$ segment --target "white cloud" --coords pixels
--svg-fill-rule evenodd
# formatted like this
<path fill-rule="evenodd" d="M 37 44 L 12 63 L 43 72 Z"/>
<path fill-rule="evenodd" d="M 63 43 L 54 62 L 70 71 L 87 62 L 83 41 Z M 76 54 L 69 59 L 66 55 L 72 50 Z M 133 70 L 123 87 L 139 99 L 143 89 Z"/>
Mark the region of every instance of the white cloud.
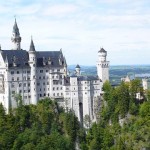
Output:
<path fill-rule="evenodd" d="M 54 16 L 57 15 L 62 15 L 60 16 L 65 15 L 69 15 L 69 13 L 73 13 L 77 10 L 77 6 L 70 4 L 59 4 L 57 5 L 49 6 L 44 9 L 43 14 L 46 15 Z"/>

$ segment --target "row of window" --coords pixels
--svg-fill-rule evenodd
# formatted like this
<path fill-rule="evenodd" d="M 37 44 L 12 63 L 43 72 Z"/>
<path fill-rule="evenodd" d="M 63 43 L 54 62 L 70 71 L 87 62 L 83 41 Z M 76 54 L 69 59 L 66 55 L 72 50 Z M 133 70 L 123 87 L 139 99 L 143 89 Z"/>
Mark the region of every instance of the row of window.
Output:
<path fill-rule="evenodd" d="M 30 70 L 25 71 L 27 70 L 23 70 L 23 74 L 24 73 L 30 73 Z M 56 72 L 60 72 L 60 69 L 56 69 L 56 71 Z M 15 74 L 15 71 L 11 71 L 11 74 Z M 44 70 L 40 70 L 40 73 L 42 73 L 45 71 Z M 20 71 L 16 71 L 16 74 L 19 74 L 20 72 Z M 52 73 L 53 71 L 54 73 L 55 69 L 52 69 Z M 49 70 L 46 70 L 45 72 L 49 72 Z M 22 72 L 21 72 L 21 73 L 22 73 Z"/>
<path fill-rule="evenodd" d="M 29 70 L 25 71 L 24 69 L 23 73 L 30 73 L 30 71 Z M 11 71 L 11 74 L 15 74 L 15 71 Z M 16 74 L 19 74 L 20 72 L 21 71 L 16 71 Z"/>
<path fill-rule="evenodd" d="M 62 90 L 62 87 L 58 88 L 60 87 L 55 87 L 57 88 L 53 87 L 53 91 L 58 90 Z"/>

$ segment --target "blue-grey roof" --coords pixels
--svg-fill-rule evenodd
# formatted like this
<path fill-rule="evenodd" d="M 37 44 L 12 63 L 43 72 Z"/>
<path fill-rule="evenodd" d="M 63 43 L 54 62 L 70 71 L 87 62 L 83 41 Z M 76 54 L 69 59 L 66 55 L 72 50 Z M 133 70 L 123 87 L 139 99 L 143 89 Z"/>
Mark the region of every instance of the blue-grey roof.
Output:
<path fill-rule="evenodd" d="M 15 35 L 20 35 L 18 26 L 17 25 L 16 18 L 15 21 L 13 28 L 13 33 L 17 34 Z"/>
<path fill-rule="evenodd" d="M 77 64 L 76 68 L 80 68 L 81 67 Z"/>
<path fill-rule="evenodd" d="M 60 67 L 64 65 L 64 57 L 62 56 L 62 52 L 58 51 L 36 51 L 37 65 L 37 67 L 41 67 L 46 66 L 48 65 L 54 67 L 52 66 L 56 67 Z M 29 55 L 28 51 L 24 50 L 3 50 L 1 51 L 2 55 L 2 56 L 4 60 L 4 61 L 8 61 L 8 67 L 14 67 L 13 62 L 14 64 L 14 61 L 16 65 L 15 67 L 28 67 L 29 65 L 28 60 L 29 62 Z M 48 61 L 52 62 L 49 64 Z"/>
<path fill-rule="evenodd" d="M 31 42 L 29 51 L 35 51 L 35 47 L 32 39 L 31 38 Z"/>
<path fill-rule="evenodd" d="M 78 76 L 78 81 L 88 81 L 99 80 L 98 76 Z"/>
<path fill-rule="evenodd" d="M 100 52 L 102 52 L 106 53 L 106 50 L 103 48 L 102 48 L 98 51 Z"/>
<path fill-rule="evenodd" d="M 49 59 L 51 62 L 50 66 L 60 67 L 60 66 L 64 65 L 64 59 L 62 55 L 62 52 L 58 51 L 38 51 L 37 53 L 36 51 L 37 63 L 37 67 L 42 67 L 43 66 L 43 62 L 44 60 L 47 66 L 48 64 Z M 61 64 L 60 62 L 61 60 Z"/>
<path fill-rule="evenodd" d="M 8 61 L 8 67 L 13 67 L 13 63 L 15 62 L 16 63 L 16 67 L 26 67 L 24 66 L 28 67 L 29 66 L 28 61 L 29 59 L 28 52 L 24 50 L 2 50 L 2 53 L 1 51 L 4 61 Z"/>

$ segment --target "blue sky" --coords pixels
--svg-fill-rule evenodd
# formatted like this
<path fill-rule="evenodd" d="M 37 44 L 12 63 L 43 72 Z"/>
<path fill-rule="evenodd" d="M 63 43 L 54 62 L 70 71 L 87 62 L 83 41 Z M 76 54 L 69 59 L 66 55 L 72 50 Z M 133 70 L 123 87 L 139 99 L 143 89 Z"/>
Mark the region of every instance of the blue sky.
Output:
<path fill-rule="evenodd" d="M 6 1 L 0 1 L 0 25 L 1 23 L 0 32 L 0 42 L 2 49 L 12 49 L 12 44 L 10 39 L 12 34 L 12 29 L 14 22 L 14 15 L 16 15 L 17 21 L 22 39 L 22 49 L 29 49 L 31 34 L 33 38 L 35 46 L 37 51 L 59 50 L 61 47 L 68 64 L 95 65 L 97 60 L 97 53 L 101 46 L 108 52 L 108 60 L 110 60 L 111 65 L 134 64 L 150 64 L 150 0 L 8 0 Z"/>

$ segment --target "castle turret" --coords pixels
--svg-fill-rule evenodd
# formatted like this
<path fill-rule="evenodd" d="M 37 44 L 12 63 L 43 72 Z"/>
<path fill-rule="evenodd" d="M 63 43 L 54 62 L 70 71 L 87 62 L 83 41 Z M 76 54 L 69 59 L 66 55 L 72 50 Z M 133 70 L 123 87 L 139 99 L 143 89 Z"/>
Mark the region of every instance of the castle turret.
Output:
<path fill-rule="evenodd" d="M 80 74 L 80 66 L 77 64 L 76 68 L 75 66 L 76 75 L 79 76 Z"/>
<path fill-rule="evenodd" d="M 21 48 L 21 38 L 18 26 L 17 25 L 16 18 L 15 21 L 13 28 L 11 40 L 13 44 L 13 48 L 11 49 L 16 50 L 20 50 Z"/>
<path fill-rule="evenodd" d="M 64 58 L 64 76 L 67 77 L 67 63 L 65 57 Z"/>
<path fill-rule="evenodd" d="M 98 56 L 97 67 L 97 71 L 98 77 L 102 80 L 103 84 L 106 80 L 109 80 L 109 61 L 106 60 L 107 55 L 107 51 L 106 51 L 102 48 L 98 51 Z"/>
<path fill-rule="evenodd" d="M 33 41 L 31 38 L 31 42 L 29 52 L 29 64 L 31 68 L 31 74 L 30 78 L 31 82 L 31 102 L 29 103 L 33 104 L 37 104 L 37 89 L 36 85 L 37 87 L 36 78 L 36 53 Z"/>

